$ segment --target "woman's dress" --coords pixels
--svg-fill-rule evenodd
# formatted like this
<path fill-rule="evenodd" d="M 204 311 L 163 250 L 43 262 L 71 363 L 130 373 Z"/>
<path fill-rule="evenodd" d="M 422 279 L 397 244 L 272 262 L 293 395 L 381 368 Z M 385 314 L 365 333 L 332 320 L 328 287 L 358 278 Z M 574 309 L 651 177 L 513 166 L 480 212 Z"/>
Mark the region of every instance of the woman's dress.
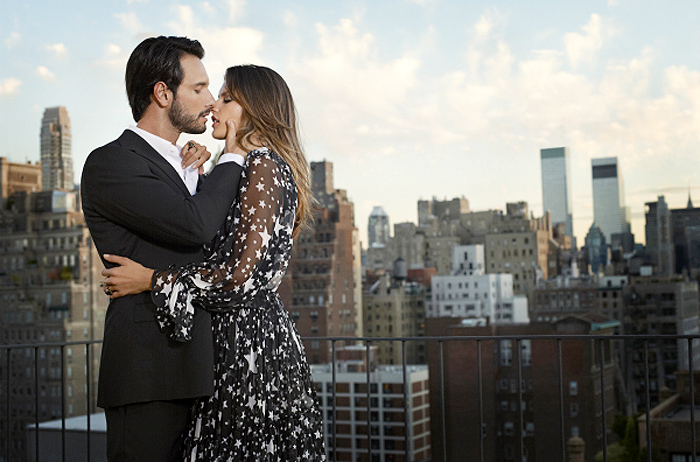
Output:
<path fill-rule="evenodd" d="M 215 391 L 211 397 L 198 400 L 184 442 L 185 461 L 325 461 L 322 417 L 317 403 L 311 374 L 298 333 L 276 291 L 289 264 L 297 199 L 297 191 L 289 166 L 281 157 L 265 147 L 248 153 L 239 196 L 233 205 L 224 225 L 207 251 L 207 261 L 157 273 L 154 278 L 153 298 L 157 306 L 157 317 L 163 329 L 178 341 L 188 341 L 196 308 L 211 311 L 214 333 L 215 365 Z"/>

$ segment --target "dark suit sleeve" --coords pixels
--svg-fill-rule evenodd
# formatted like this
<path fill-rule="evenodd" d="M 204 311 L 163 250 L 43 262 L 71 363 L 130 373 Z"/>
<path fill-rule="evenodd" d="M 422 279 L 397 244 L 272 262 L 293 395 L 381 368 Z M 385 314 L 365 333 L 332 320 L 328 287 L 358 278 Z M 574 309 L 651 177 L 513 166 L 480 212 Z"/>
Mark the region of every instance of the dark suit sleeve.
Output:
<path fill-rule="evenodd" d="M 91 208 L 109 220 L 145 237 L 170 245 L 201 245 L 209 243 L 222 224 L 237 193 L 242 167 L 232 162 L 215 166 L 195 196 L 185 196 L 158 174 L 160 167 L 118 145 L 107 145 L 92 152 L 86 161 L 82 177 L 83 201 L 88 200 Z"/>

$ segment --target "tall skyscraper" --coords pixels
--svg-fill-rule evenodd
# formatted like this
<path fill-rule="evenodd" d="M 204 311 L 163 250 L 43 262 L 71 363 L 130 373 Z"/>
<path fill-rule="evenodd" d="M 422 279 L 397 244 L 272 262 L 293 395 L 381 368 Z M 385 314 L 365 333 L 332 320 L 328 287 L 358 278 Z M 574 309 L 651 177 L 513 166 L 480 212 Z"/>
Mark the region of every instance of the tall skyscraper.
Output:
<path fill-rule="evenodd" d="M 389 243 L 390 235 L 389 217 L 385 210 L 380 206 L 375 206 L 370 215 L 368 221 L 368 243 L 369 247 L 378 246 L 385 246 Z"/>
<path fill-rule="evenodd" d="M 43 116 L 40 139 L 41 143 L 42 187 L 44 191 L 57 190 L 74 190 L 74 185 L 71 146 L 71 129 L 67 109 L 62 106 L 46 108 Z"/>
<path fill-rule="evenodd" d="M 572 206 L 570 158 L 569 149 L 565 147 L 541 149 L 542 194 L 544 212 L 550 211 L 553 224 L 565 223 L 565 233 L 574 241 L 573 233 Z"/>
<path fill-rule="evenodd" d="M 600 228 L 608 243 L 613 242 L 612 235 L 630 232 L 630 224 L 629 210 L 626 206 L 624 192 L 624 184 L 617 157 L 592 159 L 592 180 L 594 221 Z"/>

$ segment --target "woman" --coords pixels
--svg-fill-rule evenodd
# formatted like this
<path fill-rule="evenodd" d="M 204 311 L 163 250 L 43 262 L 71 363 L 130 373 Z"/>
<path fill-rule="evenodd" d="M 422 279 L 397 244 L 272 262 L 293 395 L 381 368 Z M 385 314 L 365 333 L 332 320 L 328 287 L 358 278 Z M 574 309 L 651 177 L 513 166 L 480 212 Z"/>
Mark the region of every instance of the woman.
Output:
<path fill-rule="evenodd" d="M 324 461 L 322 417 L 316 402 L 312 378 L 298 334 L 276 291 L 288 266 L 292 244 L 309 215 L 310 194 L 307 163 L 299 143 L 294 104 L 287 85 L 277 73 L 265 67 L 246 65 L 228 68 L 218 100 L 212 111 L 213 137 L 226 140 L 227 130 L 236 130 L 235 146 L 226 146 L 225 151 L 247 155 L 241 191 L 220 231 L 206 250 L 207 261 L 161 271 L 153 271 L 123 257 L 105 256 L 107 260 L 122 265 L 102 272 L 112 298 L 151 289 L 161 328 L 179 342 L 188 342 L 195 309 L 205 309 L 212 312 L 216 358 L 214 395 L 197 401 L 184 443 L 186 460 Z"/>

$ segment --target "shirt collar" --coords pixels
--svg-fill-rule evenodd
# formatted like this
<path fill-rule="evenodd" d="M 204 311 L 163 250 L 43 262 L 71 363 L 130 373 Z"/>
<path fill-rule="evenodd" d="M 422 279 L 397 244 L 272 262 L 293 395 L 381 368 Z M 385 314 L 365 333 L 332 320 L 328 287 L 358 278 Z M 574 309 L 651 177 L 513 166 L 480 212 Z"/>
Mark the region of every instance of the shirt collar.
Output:
<path fill-rule="evenodd" d="M 167 158 L 172 153 L 171 149 L 175 148 L 178 155 L 179 156 L 181 152 L 181 147 L 173 144 L 166 140 L 134 125 L 127 127 L 140 136 L 162 156 Z"/>

